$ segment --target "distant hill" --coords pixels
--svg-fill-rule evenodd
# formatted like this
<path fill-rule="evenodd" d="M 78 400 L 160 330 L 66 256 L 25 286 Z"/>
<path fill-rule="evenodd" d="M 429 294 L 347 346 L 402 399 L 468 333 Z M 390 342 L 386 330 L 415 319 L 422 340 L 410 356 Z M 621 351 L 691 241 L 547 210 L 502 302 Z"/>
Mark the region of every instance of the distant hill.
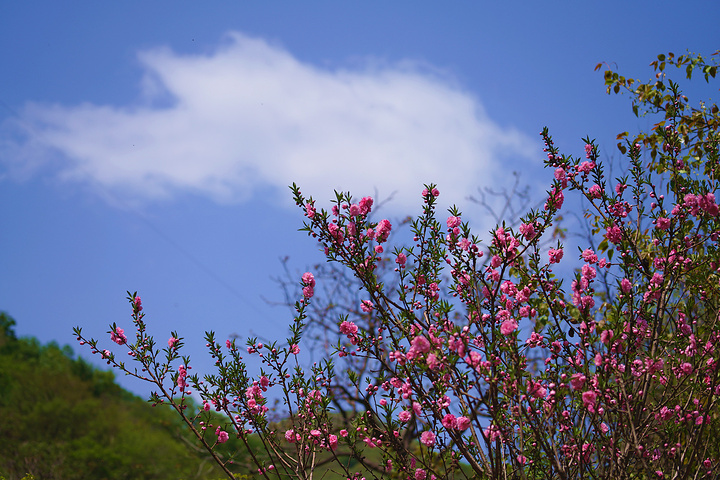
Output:
<path fill-rule="evenodd" d="M 22 479 L 27 473 L 39 479 L 109 479 L 213 479 L 226 478 L 203 450 L 196 448 L 197 444 L 175 413 L 165 408 L 153 407 L 145 401 L 120 387 L 115 381 L 113 372 L 100 370 L 80 358 L 74 358 L 70 346 L 61 347 L 55 342 L 43 346 L 34 338 L 17 338 L 13 329 L 15 322 L 9 315 L 0 312 L 0 477 L 9 480 Z"/>

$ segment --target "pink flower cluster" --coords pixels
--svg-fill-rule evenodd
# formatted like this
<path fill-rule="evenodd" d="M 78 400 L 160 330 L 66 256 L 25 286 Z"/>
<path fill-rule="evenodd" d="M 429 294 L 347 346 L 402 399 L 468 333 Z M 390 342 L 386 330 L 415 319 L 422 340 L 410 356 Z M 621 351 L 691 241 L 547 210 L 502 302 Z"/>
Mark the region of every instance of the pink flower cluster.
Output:
<path fill-rule="evenodd" d="M 558 263 L 563 257 L 564 253 L 562 249 L 561 248 L 557 249 L 552 249 L 552 247 L 549 251 L 549 259 L 551 264 Z"/>
<path fill-rule="evenodd" d="M 215 432 L 218 438 L 217 442 L 220 444 L 227 442 L 229 438 L 229 434 L 221 429 L 222 428 L 218 426 Z"/>
<path fill-rule="evenodd" d="M 123 329 L 118 327 L 111 331 L 111 340 L 118 344 L 118 345 L 122 345 L 127 343 L 127 338 L 125 334 Z"/>
<path fill-rule="evenodd" d="M 187 370 L 185 366 L 181 364 L 178 368 L 177 385 L 182 393 L 186 388 L 188 384 L 186 380 L 187 374 Z"/>
<path fill-rule="evenodd" d="M 357 325 L 353 322 L 349 321 L 342 321 L 339 328 L 342 334 L 346 335 L 353 345 L 357 344 L 359 340 L 357 335 L 358 329 Z"/>
<path fill-rule="evenodd" d="M 314 289 L 316 282 L 314 276 L 311 272 L 307 272 L 302 275 L 303 295 L 306 299 L 310 299 L 314 294 Z"/>
<path fill-rule="evenodd" d="M 136 296 L 133 301 L 134 313 L 138 313 L 143 310 L 141 298 L 140 296 Z"/>

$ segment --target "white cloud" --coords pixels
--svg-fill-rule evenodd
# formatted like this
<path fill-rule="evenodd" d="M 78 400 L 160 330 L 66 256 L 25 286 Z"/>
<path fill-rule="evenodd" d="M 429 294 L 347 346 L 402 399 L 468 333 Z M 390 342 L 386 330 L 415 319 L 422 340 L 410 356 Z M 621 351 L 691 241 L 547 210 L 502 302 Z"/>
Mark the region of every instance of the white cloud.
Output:
<path fill-rule="evenodd" d="M 393 207 L 401 211 L 416 210 L 423 182 L 437 182 L 446 201 L 460 202 L 480 185 L 496 184 L 505 172 L 500 163 L 538 155 L 537 143 L 516 131 L 496 125 L 488 117 L 478 99 L 451 80 L 410 62 L 388 65 L 367 64 L 350 69 L 327 69 L 301 62 L 285 50 L 258 39 L 231 32 L 228 42 L 209 55 L 181 55 L 163 47 L 138 54 L 146 73 L 142 83 L 141 102 L 123 107 L 87 104 L 67 106 L 29 104 L 22 111 L 22 125 L 27 126 L 23 139 L 7 133 L 19 126 L 6 123 L 2 156 L 11 169 L 50 164 L 61 178 L 95 185 L 133 201 L 171 197 L 178 193 L 193 192 L 223 202 L 240 201 L 267 189 L 290 198 L 286 185 L 295 182 L 317 199 L 330 199 L 333 189 L 349 190 L 358 197 L 378 191 L 382 197 L 397 191 Z"/>

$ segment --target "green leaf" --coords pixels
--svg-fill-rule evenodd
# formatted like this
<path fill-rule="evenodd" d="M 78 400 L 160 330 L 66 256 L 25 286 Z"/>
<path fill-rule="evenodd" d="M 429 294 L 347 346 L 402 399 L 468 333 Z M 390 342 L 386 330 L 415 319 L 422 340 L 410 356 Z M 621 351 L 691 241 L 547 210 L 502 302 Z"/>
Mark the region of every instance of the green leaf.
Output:
<path fill-rule="evenodd" d="M 608 249 L 608 242 L 606 238 L 602 240 L 598 246 L 598 250 L 602 252 L 606 252 Z"/>

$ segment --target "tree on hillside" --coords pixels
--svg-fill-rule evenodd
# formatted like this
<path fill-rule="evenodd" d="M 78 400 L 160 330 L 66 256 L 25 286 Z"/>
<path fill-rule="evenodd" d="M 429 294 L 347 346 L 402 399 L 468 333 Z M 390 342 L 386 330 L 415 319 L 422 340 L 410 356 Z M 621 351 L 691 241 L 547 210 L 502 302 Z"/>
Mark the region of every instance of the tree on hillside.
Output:
<path fill-rule="evenodd" d="M 547 166 L 555 175 L 544 204 L 522 216 L 519 223 L 501 222 L 485 241 L 471 232 L 458 207 L 441 216 L 435 211 L 439 188 L 431 184 L 422 192 L 423 214 L 411 221 L 412 243 L 388 248 L 392 222 L 370 220 L 374 200 L 339 192 L 331 211 L 321 210 L 293 184 L 293 196 L 305 215 L 304 230 L 323 247 L 326 257 L 361 289 L 340 317 L 313 319 L 334 330 L 332 355 L 305 369 L 297 359 L 315 300 L 327 287 L 310 271 L 301 276 L 302 295 L 295 304 L 297 313 L 287 339 L 266 344 L 250 338 L 242 351 L 231 339 L 221 343 L 210 331 L 205 339 L 218 371 L 202 378 L 190 373 L 190 359 L 179 356 L 182 340 L 175 331 L 162 350 L 147 332 L 139 296 L 129 294 L 137 334 L 134 342 L 114 323 L 108 333 L 115 342 L 126 347 L 142 367 L 135 370 L 76 328 L 77 337 L 112 365 L 158 386 L 153 401 L 170 405 L 197 434 L 231 479 L 234 471 L 218 450 L 231 438 L 262 443 L 265 451 L 252 453 L 263 478 L 315 478 L 321 466 L 330 478 L 386 478 L 573 479 L 704 478 L 717 474 L 720 463 L 718 399 L 720 395 L 719 263 L 720 214 L 716 197 L 720 175 L 718 106 L 707 103 L 692 104 L 668 72 L 702 76 L 708 84 L 716 78 L 718 52 L 710 56 L 661 54 L 652 64 L 656 77 L 645 83 L 605 70 L 607 92 L 630 94 L 635 115 L 646 115 L 656 122 L 651 132 L 618 135 L 624 160 L 620 177 L 608 178 L 595 141 L 586 138 L 579 158 L 559 153 L 547 128 L 542 131 Z M 548 246 L 568 196 L 585 199 L 589 246 L 570 253 L 557 238 Z M 283 400 L 286 418 L 279 424 L 268 417 L 270 391 Z M 249 375 L 243 361 L 244 352 L 260 358 L 265 368 L 257 375 Z M 228 417 L 216 430 L 200 430 L 214 410 Z M 340 411 L 352 400 L 358 404 L 345 419 L 333 414 L 332 404 Z M 205 401 L 200 409 L 187 408 L 191 390 Z M 558 263 L 575 267 L 568 279 L 559 277 Z"/>

